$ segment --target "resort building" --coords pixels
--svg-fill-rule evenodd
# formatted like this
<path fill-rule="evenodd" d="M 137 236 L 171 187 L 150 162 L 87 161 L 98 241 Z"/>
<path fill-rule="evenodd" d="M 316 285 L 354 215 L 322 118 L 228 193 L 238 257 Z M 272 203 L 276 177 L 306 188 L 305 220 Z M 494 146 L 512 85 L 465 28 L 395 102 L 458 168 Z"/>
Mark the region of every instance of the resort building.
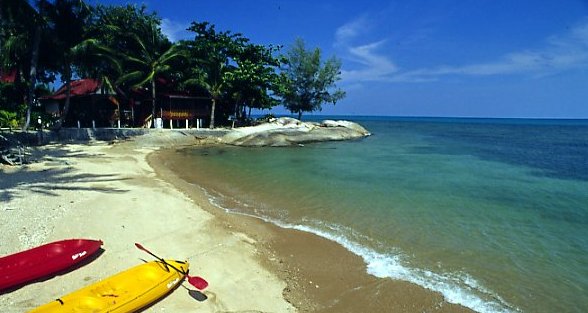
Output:
<path fill-rule="evenodd" d="M 120 90 L 113 90 L 98 80 L 92 79 L 81 79 L 70 83 L 70 100 L 69 109 L 65 113 L 65 106 L 67 90 L 65 85 L 61 86 L 54 94 L 39 99 L 44 111 L 55 118 L 59 118 L 66 114 L 63 126 L 68 127 L 94 128 L 99 127 L 117 127 L 198 128 L 208 125 L 211 102 L 210 97 L 203 95 L 195 96 L 172 91 L 163 79 L 158 80 L 155 109 L 153 107 L 151 93 L 146 89 L 136 88 L 127 93 Z"/>

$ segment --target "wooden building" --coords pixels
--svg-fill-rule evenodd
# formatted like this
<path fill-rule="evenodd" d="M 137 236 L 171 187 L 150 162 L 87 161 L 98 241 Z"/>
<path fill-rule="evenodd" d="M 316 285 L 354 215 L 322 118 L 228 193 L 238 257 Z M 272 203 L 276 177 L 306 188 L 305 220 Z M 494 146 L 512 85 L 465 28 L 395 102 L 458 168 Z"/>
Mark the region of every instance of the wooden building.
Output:
<path fill-rule="evenodd" d="M 70 82 L 70 102 L 69 109 L 65 118 L 63 126 L 68 127 L 113 127 L 116 119 L 119 105 L 116 95 L 113 91 L 103 85 L 100 81 L 92 79 L 82 79 Z M 62 85 L 53 95 L 41 97 L 39 100 L 46 112 L 56 118 L 61 118 L 64 113 L 66 97 L 66 86 Z"/>
<path fill-rule="evenodd" d="M 120 92 L 116 93 L 104 87 L 100 81 L 91 79 L 81 79 L 71 83 L 70 107 L 65 120 L 64 126 L 69 127 L 107 127 L 148 127 L 181 128 L 203 127 L 208 124 L 210 113 L 211 99 L 206 96 L 195 96 L 173 92 L 164 87 L 156 96 L 155 117 L 152 116 L 153 107 L 150 92 L 144 89 L 135 89 L 128 94 Z M 45 111 L 56 117 L 61 117 L 64 111 L 66 93 L 65 86 L 63 86 L 52 95 L 40 99 Z"/>

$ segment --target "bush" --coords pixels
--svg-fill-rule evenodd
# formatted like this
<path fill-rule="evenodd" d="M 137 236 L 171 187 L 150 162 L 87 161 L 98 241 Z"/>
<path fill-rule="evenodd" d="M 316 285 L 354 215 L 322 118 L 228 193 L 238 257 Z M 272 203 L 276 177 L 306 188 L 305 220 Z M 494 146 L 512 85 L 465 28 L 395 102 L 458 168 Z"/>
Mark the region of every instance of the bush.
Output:
<path fill-rule="evenodd" d="M 17 128 L 18 126 L 17 114 L 14 112 L 12 112 L 4 110 L 0 110 L 0 127 L 2 127 Z"/>

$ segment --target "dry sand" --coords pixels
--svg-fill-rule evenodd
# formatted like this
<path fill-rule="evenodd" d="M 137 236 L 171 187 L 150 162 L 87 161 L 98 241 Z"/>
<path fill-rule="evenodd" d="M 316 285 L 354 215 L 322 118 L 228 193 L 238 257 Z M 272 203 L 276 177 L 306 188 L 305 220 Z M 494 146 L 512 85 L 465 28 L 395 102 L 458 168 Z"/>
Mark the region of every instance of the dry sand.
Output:
<path fill-rule="evenodd" d="M 92 262 L 77 270 L 0 295 L 0 312 L 24 312 L 94 282 L 152 258 L 133 246 L 136 241 L 163 257 L 191 261 L 191 274 L 204 277 L 211 284 L 204 292 L 206 299 L 194 300 L 182 286 L 145 312 L 472 312 L 462 307 L 445 302 L 440 295 L 410 283 L 376 278 L 367 274 L 363 260 L 335 243 L 311 234 L 280 228 L 253 218 L 228 214 L 211 205 L 203 190 L 183 180 L 167 166 L 173 150 L 150 153 L 160 148 L 188 144 L 198 144 L 198 140 L 156 133 L 133 141 L 111 145 L 104 143 L 44 146 L 38 151 L 41 162 L 18 168 L 0 167 L 0 255 L 6 255 L 48 242 L 68 238 L 90 238 L 104 240 L 104 253 Z"/>
<path fill-rule="evenodd" d="M 9 293 L 0 295 L 0 312 L 25 312 L 84 286 L 153 258 L 133 246 L 138 242 L 162 257 L 191 261 L 191 274 L 204 277 L 211 284 L 204 292 L 206 300 L 198 301 L 190 297 L 187 290 L 181 287 L 146 311 L 155 312 L 295 312 L 294 308 L 282 298 L 282 291 L 287 285 L 259 263 L 254 241 L 246 235 L 226 227 L 191 199 L 168 183 L 159 178 L 146 161 L 146 155 L 154 149 L 131 143 L 116 145 L 95 142 L 91 145 L 50 145 L 42 147 L 40 153 L 41 162 L 19 168 L 0 167 L 0 255 L 6 255 L 52 241 L 69 238 L 103 239 L 105 252 L 92 262 L 72 272 L 43 281 L 30 284 Z"/>

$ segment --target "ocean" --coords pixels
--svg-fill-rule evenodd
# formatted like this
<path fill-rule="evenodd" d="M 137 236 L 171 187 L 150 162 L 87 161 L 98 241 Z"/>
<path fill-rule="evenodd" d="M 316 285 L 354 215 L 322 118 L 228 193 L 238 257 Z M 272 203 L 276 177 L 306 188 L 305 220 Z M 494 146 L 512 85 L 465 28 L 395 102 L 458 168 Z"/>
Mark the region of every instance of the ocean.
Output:
<path fill-rule="evenodd" d="M 588 312 L 588 120 L 557 120 L 360 117 L 334 117 L 357 121 L 374 135 L 357 141 L 318 143 L 285 148 L 199 147 L 178 150 L 177 158 L 196 185 L 204 176 L 212 202 L 228 212 L 252 215 L 285 227 L 308 231 L 335 241 L 365 260 L 368 273 L 378 277 L 405 280 L 442 293 L 448 302 L 461 304 L 478 312 Z"/>

